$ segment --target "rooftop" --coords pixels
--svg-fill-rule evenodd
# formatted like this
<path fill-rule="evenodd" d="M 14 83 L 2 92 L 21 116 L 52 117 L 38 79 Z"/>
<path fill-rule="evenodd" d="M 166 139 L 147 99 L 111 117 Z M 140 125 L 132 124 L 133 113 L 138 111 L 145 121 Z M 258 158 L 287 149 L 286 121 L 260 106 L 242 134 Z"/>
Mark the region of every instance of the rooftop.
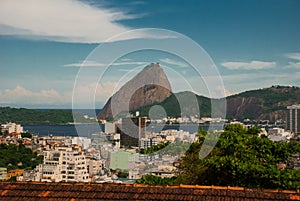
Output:
<path fill-rule="evenodd" d="M 287 106 L 287 109 L 300 109 L 300 104 L 296 105 Z"/>
<path fill-rule="evenodd" d="M 0 182 L 0 201 L 12 201 L 16 200 L 21 201 L 29 201 L 33 200 L 44 201 L 50 201 L 57 200 L 62 201 L 66 200 L 71 201 L 96 200 L 168 200 L 202 200 L 215 201 L 219 200 L 226 201 L 234 201 L 241 200 L 245 201 L 264 200 L 300 200 L 300 191 L 294 191 L 266 190 L 245 188 L 233 187 L 207 186 L 190 185 L 170 186 L 154 186 L 134 184 L 107 184 L 85 183 L 51 183 L 29 182 L 17 182 L 13 183 L 5 182 Z"/>

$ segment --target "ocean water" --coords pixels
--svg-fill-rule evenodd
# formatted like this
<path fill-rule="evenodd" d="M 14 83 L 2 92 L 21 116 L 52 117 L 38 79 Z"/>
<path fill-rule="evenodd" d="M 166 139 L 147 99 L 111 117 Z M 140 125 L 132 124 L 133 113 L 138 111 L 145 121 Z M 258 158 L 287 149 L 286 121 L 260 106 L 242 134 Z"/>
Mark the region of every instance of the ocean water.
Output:
<path fill-rule="evenodd" d="M 23 127 L 25 132 L 26 131 L 32 132 L 41 136 L 55 135 L 58 136 L 84 136 L 89 137 L 91 134 L 100 132 L 104 131 L 104 125 L 102 124 L 80 124 L 76 125 L 28 125 L 24 125 Z"/>
<path fill-rule="evenodd" d="M 93 117 L 97 116 L 97 114 L 102 110 L 100 109 L 94 109 L 96 110 L 90 109 L 75 109 L 72 111 L 78 112 L 84 115 L 89 115 L 87 116 Z"/>
<path fill-rule="evenodd" d="M 76 125 L 25 125 L 23 126 L 24 130 L 38 134 L 40 136 L 56 135 L 57 136 L 82 136 L 89 137 L 94 133 L 103 132 L 104 130 L 104 124 L 80 124 Z M 152 131 L 153 132 L 158 133 L 163 130 L 170 130 L 168 129 L 181 130 L 186 131 L 190 133 L 195 133 L 199 129 L 198 125 L 185 124 L 183 125 L 149 125 L 147 128 L 148 131 Z M 204 130 L 208 130 L 209 129 L 209 125 L 205 125 L 201 128 Z M 215 127 L 215 129 L 223 129 L 222 125 L 218 125 L 220 126 Z"/>

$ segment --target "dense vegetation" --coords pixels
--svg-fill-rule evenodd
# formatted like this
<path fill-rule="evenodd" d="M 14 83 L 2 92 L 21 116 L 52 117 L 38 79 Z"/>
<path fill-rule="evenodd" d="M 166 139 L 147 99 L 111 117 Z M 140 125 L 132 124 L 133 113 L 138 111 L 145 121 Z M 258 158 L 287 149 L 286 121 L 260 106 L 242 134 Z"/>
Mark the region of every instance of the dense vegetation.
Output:
<path fill-rule="evenodd" d="M 159 185 L 174 185 L 175 183 L 174 184 L 175 180 L 175 177 L 169 178 L 162 178 L 158 176 L 150 175 L 143 175 L 145 176 L 141 176 L 143 177 L 135 182 L 138 184 L 142 184 Z"/>
<path fill-rule="evenodd" d="M 288 169 L 280 170 L 277 165 L 280 163 L 286 163 L 292 154 L 300 151 L 300 146 L 299 142 L 272 142 L 265 136 L 258 137 L 259 128 L 245 130 L 241 125 L 231 125 L 226 127 L 213 151 L 205 159 L 199 160 L 199 152 L 204 141 L 204 135 L 200 138 L 199 142 L 192 145 L 187 152 L 179 168 L 179 175 L 177 179 L 178 183 L 195 184 L 210 185 L 254 187 L 269 188 L 294 189 L 300 189 L 300 170 Z"/>
<path fill-rule="evenodd" d="M 63 124 L 71 122 L 74 122 L 73 117 L 72 110 L 68 109 L 58 109 L 40 110 L 30 109 L 20 108 L 0 107 L 0 121 L 1 123 L 10 122 L 14 122 L 20 124 L 26 125 L 33 124 Z M 87 120 L 83 118 L 83 114 L 76 113 L 76 121 L 81 122 L 87 122 Z"/>
<path fill-rule="evenodd" d="M 32 138 L 32 134 L 28 132 L 24 133 L 21 133 L 21 137 L 24 138 Z"/>
<path fill-rule="evenodd" d="M 300 146 L 299 142 L 272 142 L 265 136 L 258 137 L 259 129 L 255 127 L 246 131 L 241 125 L 229 125 L 221 135 L 216 145 L 210 154 L 204 159 L 199 159 L 199 153 L 207 133 L 203 131 L 200 132 L 199 142 L 195 143 L 191 145 L 180 163 L 178 170 L 178 177 L 169 181 L 168 185 L 175 184 L 190 184 L 209 185 L 232 186 L 263 188 L 296 189 L 300 189 L 300 170 L 290 169 L 286 168 L 282 170 L 278 169 L 278 164 L 283 163 L 287 163 L 293 153 L 300 152 Z M 138 183 L 159 184 L 150 179 L 138 180 Z"/>
<path fill-rule="evenodd" d="M 5 144 L 0 144 L 0 167 L 5 167 L 9 170 L 21 168 L 22 169 L 34 169 L 37 165 L 42 163 L 43 161 L 43 155 L 39 155 L 39 156 L 30 149 L 25 147 L 23 144 L 19 144 L 19 146 L 12 144 L 7 145 Z"/>
<path fill-rule="evenodd" d="M 186 115 L 186 116 L 197 115 L 202 117 L 203 116 L 210 116 L 211 106 L 210 99 L 206 97 L 202 96 L 199 96 L 190 92 L 181 92 L 179 93 L 173 94 L 163 101 L 164 102 L 154 104 L 139 108 L 138 111 L 139 111 L 141 116 L 148 116 L 149 112 L 149 111 L 153 105 L 158 105 L 163 107 L 166 112 L 167 116 L 174 117 L 180 117 Z M 200 106 L 198 111 L 195 106 L 196 105 Z M 159 116 L 157 118 L 162 118 L 165 116 Z M 162 115 L 164 114 L 162 113 L 157 113 Z M 181 106 L 180 103 L 184 103 Z M 135 111 L 131 112 L 135 114 Z M 199 109 L 201 111 L 199 114 Z"/>
<path fill-rule="evenodd" d="M 299 93 L 300 91 L 298 87 L 277 86 L 273 86 L 269 88 L 267 88 L 248 91 L 242 93 L 227 97 L 227 99 L 240 98 L 249 98 L 254 97 L 260 99 L 261 99 L 261 106 L 262 106 L 265 113 L 268 113 L 273 112 L 279 110 L 285 110 L 287 105 L 281 104 L 289 100 L 292 102 L 298 102 L 299 98 Z"/>
<path fill-rule="evenodd" d="M 234 95 L 226 97 L 227 103 L 227 109 L 232 108 L 232 111 L 227 111 L 227 118 L 245 119 L 243 118 L 259 119 L 260 115 L 263 114 L 267 116 L 269 114 L 276 111 L 282 111 L 286 110 L 286 106 L 291 105 L 289 104 L 299 103 L 300 94 L 300 90 L 298 87 L 276 86 L 271 86 L 273 87 L 261 89 L 248 91 Z M 212 99 L 194 94 L 191 92 L 181 92 L 173 94 L 162 102 L 139 108 L 138 111 L 140 111 L 141 116 L 148 116 L 150 110 L 153 105 L 160 105 L 165 109 L 167 116 L 174 117 L 180 117 L 185 116 L 197 115 L 201 117 L 207 117 L 211 116 L 211 102 L 214 102 L 216 107 L 222 106 L 221 102 L 225 99 Z M 248 103 L 242 109 L 243 114 L 237 116 L 236 112 L 236 108 L 241 105 L 235 105 L 240 104 L 242 99 L 248 99 L 252 99 L 250 102 L 244 101 Z M 195 96 L 197 100 L 197 104 L 193 100 Z M 254 111 L 253 108 L 259 109 L 258 111 Z M 185 103 L 180 105 L 179 103 Z M 133 114 L 136 111 L 132 111 Z M 164 113 L 159 113 L 162 115 Z M 198 111 L 197 106 L 199 109 Z"/>
<path fill-rule="evenodd" d="M 138 153 L 143 154 L 149 154 L 154 153 L 164 148 L 170 144 L 170 142 L 165 142 L 167 143 L 163 143 L 156 145 L 152 146 L 146 149 L 143 149 L 137 150 Z"/>

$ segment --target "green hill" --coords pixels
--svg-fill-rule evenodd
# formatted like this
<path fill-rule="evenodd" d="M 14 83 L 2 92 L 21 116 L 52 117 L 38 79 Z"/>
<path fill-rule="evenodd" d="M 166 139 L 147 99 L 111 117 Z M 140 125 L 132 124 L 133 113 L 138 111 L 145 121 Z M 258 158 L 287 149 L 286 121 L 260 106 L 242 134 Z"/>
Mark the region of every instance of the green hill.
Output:
<path fill-rule="evenodd" d="M 273 121 L 281 119 L 285 119 L 286 111 L 286 106 L 300 103 L 300 90 L 298 87 L 280 86 L 273 86 L 268 88 L 253 90 L 226 97 L 227 106 L 226 111 L 226 118 L 233 118 L 241 120 L 247 118 L 259 120 L 266 119 Z M 211 112 L 211 101 L 215 101 L 217 107 L 221 101 L 225 99 L 212 99 L 194 94 L 191 92 L 181 92 L 173 94 L 162 102 L 142 107 L 138 110 L 142 116 L 148 116 L 150 108 L 155 105 L 161 106 L 165 109 L 167 116 L 174 117 L 197 115 L 201 117 L 209 117 Z M 197 102 L 194 100 L 196 96 Z"/>
<path fill-rule="evenodd" d="M 298 87 L 280 86 L 271 86 L 273 87 L 261 89 L 248 91 L 235 95 L 227 97 L 227 118 L 233 118 L 240 119 L 247 118 L 260 120 L 261 119 L 267 119 L 273 121 L 280 119 L 285 119 L 286 113 L 286 107 L 293 104 L 300 104 L 300 90 Z"/>
<path fill-rule="evenodd" d="M 38 110 L 32 109 L 18 108 L 4 107 L 0 107 L 0 123 L 10 122 L 14 122 L 20 124 L 26 125 L 31 124 L 64 124 L 72 122 L 74 122 L 72 111 L 71 109 L 60 109 Z M 82 114 L 78 113 L 75 113 L 77 123 L 78 122 L 88 122 L 88 120 L 84 119 Z"/>
<path fill-rule="evenodd" d="M 196 95 L 191 92 L 181 92 L 177 93 L 174 93 L 163 101 L 164 102 L 152 104 L 144 107 L 139 108 L 138 111 L 139 111 L 141 116 L 148 116 L 150 108 L 151 109 L 154 105 L 161 106 L 166 112 L 167 116 L 173 117 L 188 116 L 195 115 L 208 116 L 209 115 L 211 110 L 210 99 L 206 97 Z M 158 118 L 162 118 L 164 116 L 157 116 Z M 158 112 L 156 113 L 160 114 L 164 113 Z M 196 107 L 199 106 L 199 109 Z M 134 112 L 136 111 L 131 111 Z M 200 110 L 200 115 L 199 113 Z"/>

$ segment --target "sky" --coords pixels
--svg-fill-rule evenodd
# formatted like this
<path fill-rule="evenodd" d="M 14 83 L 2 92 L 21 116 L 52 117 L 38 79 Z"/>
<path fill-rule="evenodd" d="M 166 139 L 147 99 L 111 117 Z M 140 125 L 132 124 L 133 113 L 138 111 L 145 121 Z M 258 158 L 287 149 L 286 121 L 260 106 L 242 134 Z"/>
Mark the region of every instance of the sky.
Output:
<path fill-rule="evenodd" d="M 145 66 L 153 62 L 159 62 L 169 78 L 173 91 L 193 91 L 198 94 L 213 97 L 221 97 L 249 90 L 279 85 L 300 86 L 300 0 L 253 0 L 249 1 L 233 0 L 222 1 L 214 0 L 187 0 L 145 1 L 111 0 L 1 0 L 0 5 L 0 106 L 39 108 L 71 108 L 75 97 L 78 107 L 87 108 L 93 101 L 99 109 L 111 95 Z M 133 51 L 134 45 L 170 47 L 179 41 L 183 44 L 175 46 L 182 55 L 164 51 L 158 48 Z M 88 100 L 91 93 L 95 93 L 95 101 Z M 184 45 L 192 41 L 197 45 L 192 47 Z M 193 65 L 196 60 L 206 68 Z M 216 80 L 221 84 L 210 85 Z M 201 51 L 195 47 L 202 47 Z"/>

